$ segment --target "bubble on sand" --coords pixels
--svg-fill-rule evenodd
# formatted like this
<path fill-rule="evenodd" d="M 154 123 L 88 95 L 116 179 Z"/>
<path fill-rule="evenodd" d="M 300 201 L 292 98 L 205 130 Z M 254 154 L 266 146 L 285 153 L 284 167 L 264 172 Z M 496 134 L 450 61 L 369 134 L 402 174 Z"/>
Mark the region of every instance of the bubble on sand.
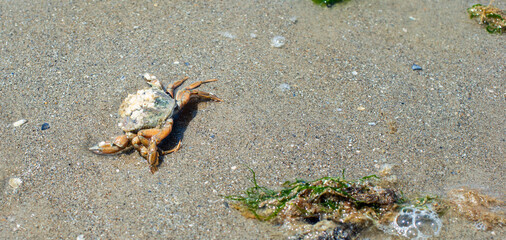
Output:
<path fill-rule="evenodd" d="M 274 36 L 276 37 L 272 38 L 271 42 L 271 46 L 277 48 L 279 48 L 285 45 L 286 41 L 286 39 L 282 36 Z"/>

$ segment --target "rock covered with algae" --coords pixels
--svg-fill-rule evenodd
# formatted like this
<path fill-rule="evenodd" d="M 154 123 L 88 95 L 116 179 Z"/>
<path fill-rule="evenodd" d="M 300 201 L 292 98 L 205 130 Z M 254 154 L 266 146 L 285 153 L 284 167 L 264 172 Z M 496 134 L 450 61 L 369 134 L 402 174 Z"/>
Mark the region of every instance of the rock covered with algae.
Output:
<path fill-rule="evenodd" d="M 292 182 L 288 181 L 283 184 L 283 189 L 276 191 L 257 185 L 253 171 L 253 186 L 240 195 L 227 196 L 227 198 L 234 201 L 231 206 L 240 211 L 243 216 L 273 223 L 291 232 L 292 236 L 304 238 L 323 237 L 335 239 L 351 239 L 364 229 L 373 224 L 381 224 L 391 222 L 403 200 L 400 193 L 393 189 L 381 187 L 373 183 L 379 178 L 374 175 L 368 176 L 355 181 L 349 181 L 339 177 L 326 177 L 312 181 L 297 180 Z"/>

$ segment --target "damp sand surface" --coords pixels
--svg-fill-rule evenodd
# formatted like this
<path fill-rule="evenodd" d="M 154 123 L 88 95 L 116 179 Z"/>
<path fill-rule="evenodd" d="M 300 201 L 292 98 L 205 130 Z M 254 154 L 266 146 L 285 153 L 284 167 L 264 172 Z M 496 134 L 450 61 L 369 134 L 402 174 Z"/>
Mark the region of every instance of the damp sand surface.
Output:
<path fill-rule="evenodd" d="M 343 168 L 347 178 L 354 179 L 376 173 L 387 163 L 398 180 L 397 187 L 407 195 L 429 194 L 444 196 L 451 189 L 462 186 L 480 189 L 487 194 L 504 199 L 505 193 L 505 78 L 506 47 L 504 35 L 493 35 L 468 17 L 465 9 L 478 2 L 470 1 L 385 0 L 373 1 L 355 0 L 329 8 L 316 6 L 309 0 L 281 1 L 16 1 L 0 0 L 0 239 L 82 238 L 87 239 L 249 239 L 282 238 L 278 227 L 243 217 L 229 206 L 223 195 L 237 194 L 251 185 L 248 166 L 255 171 L 259 185 L 275 187 L 288 180 L 340 176 Z M 174 132 L 161 146 L 168 150 L 182 139 L 182 150 L 164 157 L 158 173 L 150 174 L 146 161 L 136 153 L 107 156 L 94 155 L 86 149 L 98 142 L 120 134 L 117 110 L 125 96 L 146 86 L 141 77 L 146 72 L 154 74 L 164 85 L 189 75 L 189 82 L 214 78 L 219 80 L 202 86 L 202 90 L 212 92 L 225 101 L 192 104 L 176 119 Z M 475 223 L 446 215 L 440 239 L 484 239 L 504 237 L 504 230 L 483 231 L 476 229 Z M 495 1 L 499 8 L 506 9 L 505 1 Z M 23 124 L 11 125 L 22 118 L 28 120 Z M 420 66 L 423 70 L 412 70 L 413 64 Z"/>

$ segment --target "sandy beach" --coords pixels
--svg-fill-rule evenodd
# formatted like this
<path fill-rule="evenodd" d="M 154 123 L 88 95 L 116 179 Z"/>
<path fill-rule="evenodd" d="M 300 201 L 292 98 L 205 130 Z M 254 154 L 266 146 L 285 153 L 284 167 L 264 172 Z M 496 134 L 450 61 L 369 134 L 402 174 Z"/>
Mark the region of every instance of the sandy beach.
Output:
<path fill-rule="evenodd" d="M 408 196 L 424 194 L 445 196 L 449 190 L 462 186 L 478 189 L 490 196 L 505 200 L 506 161 L 504 156 L 505 136 L 506 47 L 504 35 L 490 34 L 466 13 L 466 9 L 476 3 L 489 4 L 484 1 L 381 0 L 377 1 L 354 0 L 328 8 L 315 5 L 309 0 L 233 1 L 206 0 L 180 1 L 20 1 L 0 0 L 0 239 L 283 239 L 277 226 L 242 217 L 223 196 L 240 193 L 251 185 L 249 168 L 255 170 L 258 184 L 275 188 L 288 180 L 340 176 L 344 168 L 346 178 L 353 179 L 376 173 L 386 164 L 392 165 L 398 189 Z M 188 83 L 215 78 L 219 80 L 198 88 L 216 94 L 223 102 L 193 102 L 176 118 L 174 130 L 161 147 L 168 150 L 181 139 L 182 147 L 178 152 L 165 156 L 157 173 L 151 174 L 147 162 L 136 152 L 110 156 L 96 155 L 87 150 L 92 145 L 120 134 L 118 108 L 127 95 L 147 86 L 141 76 L 151 72 L 165 85 L 188 75 Z M 504 228 L 487 231 L 478 230 L 473 222 L 451 216 L 442 216 L 443 230 L 437 239 L 504 239 Z M 359 236 L 363 239 L 401 239 L 391 235 Z M 271 46 L 275 36 L 282 36 L 281 47 Z M 495 1 L 494 5 L 506 10 L 506 1 Z M 20 126 L 12 125 L 21 118 L 28 121 Z M 19 179 L 18 185 L 12 188 L 12 179 Z M 412 70 L 413 63 L 422 70 Z"/>

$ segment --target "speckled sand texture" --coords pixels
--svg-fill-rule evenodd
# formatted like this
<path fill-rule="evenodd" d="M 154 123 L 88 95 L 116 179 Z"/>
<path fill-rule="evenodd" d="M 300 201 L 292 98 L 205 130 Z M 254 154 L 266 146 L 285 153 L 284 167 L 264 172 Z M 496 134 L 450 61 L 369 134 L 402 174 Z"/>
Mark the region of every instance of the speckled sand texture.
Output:
<path fill-rule="evenodd" d="M 344 168 L 349 179 L 377 173 L 384 164 L 392 164 L 400 188 L 406 195 L 423 194 L 444 195 L 452 188 L 463 186 L 481 189 L 487 194 L 505 199 L 506 166 L 504 158 L 505 138 L 506 44 L 504 35 L 492 35 L 467 16 L 466 7 L 487 1 L 391 0 L 355 0 L 329 8 L 318 7 L 309 0 L 234 1 L 215 0 L 173 1 L 60 1 L 0 0 L 0 239 L 252 239 L 281 238 L 280 230 L 275 226 L 245 218 L 227 205 L 222 195 L 236 194 L 250 186 L 248 166 L 256 171 L 258 184 L 275 187 L 288 180 L 338 176 Z M 223 103 L 207 102 L 192 105 L 176 119 L 175 131 L 161 147 L 168 150 L 182 138 L 182 150 L 165 157 L 158 173 L 150 174 L 146 161 L 135 152 L 112 156 L 93 155 L 86 148 L 122 133 L 117 126 L 119 105 L 126 96 L 146 86 L 141 75 L 147 72 L 154 74 L 164 85 L 189 75 L 189 82 L 217 78 L 217 82 L 200 87 L 224 99 Z M 444 224 L 440 239 L 498 239 L 505 236 L 504 230 L 478 231 L 473 223 L 448 217 L 442 219 Z M 271 47 L 274 36 L 284 36 L 285 44 L 281 48 Z M 505 1 L 497 0 L 494 5 L 506 10 Z M 12 124 L 21 119 L 29 121 L 17 127 Z M 391 236 L 367 236 L 371 239 L 387 239 Z M 424 70 L 412 71 L 413 63 Z M 50 124 L 48 129 L 40 130 L 44 123 Z M 20 183 L 15 189 L 11 182 Z"/>

